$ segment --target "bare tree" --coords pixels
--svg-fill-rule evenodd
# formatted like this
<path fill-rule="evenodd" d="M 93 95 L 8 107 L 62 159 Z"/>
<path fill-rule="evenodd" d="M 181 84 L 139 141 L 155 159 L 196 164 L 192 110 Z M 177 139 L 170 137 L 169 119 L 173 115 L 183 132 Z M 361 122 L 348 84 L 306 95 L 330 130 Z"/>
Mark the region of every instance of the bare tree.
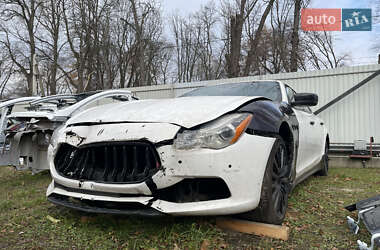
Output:
<path fill-rule="evenodd" d="M 30 96 L 32 93 L 33 69 L 33 62 L 32 58 L 36 55 L 36 45 L 35 34 L 37 30 L 37 21 L 36 21 L 42 1 L 34 0 L 1 0 L 0 3 L 0 14 L 1 18 L 0 29 L 0 34 L 3 34 L 3 38 L 0 41 L 8 53 L 9 57 L 17 68 L 17 71 L 21 73 L 27 80 L 27 91 Z"/>
<path fill-rule="evenodd" d="M 269 33 L 268 42 L 269 43 L 265 60 L 262 63 L 266 71 L 270 73 L 288 72 L 290 67 L 289 64 L 289 58 L 291 46 L 289 42 L 291 39 L 291 13 L 293 6 L 293 0 L 276 0 L 273 7 L 271 12 Z"/>
<path fill-rule="evenodd" d="M 297 56 L 299 43 L 299 30 L 300 16 L 301 4 L 302 0 L 294 0 L 294 7 L 293 26 L 292 38 L 291 42 L 292 46 L 290 58 L 290 71 L 295 72 L 298 70 L 297 60 Z"/>
<path fill-rule="evenodd" d="M 299 31 L 299 10 L 310 0 L 222 0 L 219 7 L 211 0 L 194 12 L 186 16 L 173 15 L 169 22 L 169 34 L 165 33 L 160 5 L 157 0 L 0 0 L 0 46 L 5 56 L 0 55 L 0 89 L 3 93 L 7 82 L 16 84 L 9 89 L 20 91 L 26 90 L 30 96 L 32 89 L 32 78 L 36 73 L 43 93 L 52 94 L 63 92 L 80 92 L 92 90 L 131 87 L 173 82 L 187 82 L 257 74 L 286 72 L 300 70 L 338 67 L 344 63 L 347 55 L 339 56 L 334 49 L 333 40 L 330 33 L 313 33 Z M 38 72 L 34 71 L 32 59 L 34 55 L 38 60 Z M 28 84 L 23 87 L 22 79 Z"/>
<path fill-rule="evenodd" d="M 7 84 L 12 74 L 13 67 L 13 63 L 9 58 L 7 54 L 3 52 L 3 49 L 0 45 L 0 98 L 1 100 L 4 96 L 4 91 Z"/>
<path fill-rule="evenodd" d="M 36 35 L 36 39 L 41 45 L 36 47 L 38 51 L 41 55 L 41 59 L 47 60 L 48 67 L 47 65 L 46 69 L 48 72 L 48 76 L 46 84 L 47 90 L 46 90 L 48 95 L 51 94 L 53 95 L 57 93 L 57 76 L 59 55 L 65 43 L 61 41 L 62 29 L 61 30 L 63 10 L 62 8 L 64 0 L 48 0 L 42 5 L 41 10 L 41 14 L 38 18 L 38 22 L 43 28 L 41 32 Z"/>
<path fill-rule="evenodd" d="M 259 42 L 261 38 L 261 34 L 264 28 L 265 22 L 267 18 L 267 17 L 271 10 L 274 2 L 274 0 L 269 0 L 263 13 L 261 17 L 259 25 L 255 33 L 254 39 L 250 39 L 250 49 L 247 56 L 245 64 L 244 72 L 244 76 L 248 76 L 250 72 L 252 64 L 254 59 L 254 55 L 257 49 Z"/>
<path fill-rule="evenodd" d="M 333 38 L 330 32 L 326 31 L 320 32 L 314 32 L 310 31 L 305 33 L 305 38 L 304 42 L 303 47 L 307 54 L 308 60 L 310 63 L 312 68 L 319 69 L 334 68 L 338 67 L 343 66 L 345 61 L 349 59 L 349 55 L 347 54 L 341 55 L 337 55 L 336 50 L 335 52 Z"/>
<path fill-rule="evenodd" d="M 193 18 L 195 21 L 195 26 L 199 35 L 195 36 L 198 38 L 198 48 L 197 52 L 199 61 L 197 70 L 198 74 L 197 78 L 200 80 L 207 80 L 219 78 L 221 76 L 223 69 L 223 59 L 225 52 L 225 48 L 226 43 L 222 41 L 221 42 L 222 38 L 217 35 L 218 31 L 218 27 L 220 24 L 220 19 L 216 10 L 217 9 L 213 1 L 209 1 L 205 6 L 201 6 L 200 10 L 194 13 Z"/>
<path fill-rule="evenodd" d="M 224 16 L 228 16 L 229 20 L 228 24 L 230 27 L 226 29 L 229 35 L 229 52 L 226 56 L 228 77 L 236 77 L 240 75 L 241 44 L 242 43 L 243 27 L 246 20 L 254 9 L 259 0 L 242 0 L 238 1 L 236 0 L 235 4 L 233 5 L 226 1 L 223 2 Z"/>
<path fill-rule="evenodd" d="M 80 1 L 68 0 L 62 2 L 64 27 L 65 27 L 65 35 L 69 48 L 69 50 L 75 60 L 69 65 L 59 67 L 65 74 L 71 85 L 75 88 L 77 92 L 82 92 L 86 90 L 97 89 L 110 88 L 115 78 L 115 71 L 111 61 L 113 60 L 112 53 L 108 50 L 112 48 L 110 44 L 110 22 L 111 10 L 114 6 L 112 0 L 96 1 L 90 0 Z M 75 70 L 74 76 L 69 74 Z"/>
<path fill-rule="evenodd" d="M 193 80 L 194 73 L 197 59 L 197 37 L 197 33 L 194 25 L 191 21 L 191 17 L 189 18 L 185 18 L 178 16 L 173 16 L 171 26 L 175 41 L 176 52 L 177 74 L 177 82 L 188 82 Z"/>

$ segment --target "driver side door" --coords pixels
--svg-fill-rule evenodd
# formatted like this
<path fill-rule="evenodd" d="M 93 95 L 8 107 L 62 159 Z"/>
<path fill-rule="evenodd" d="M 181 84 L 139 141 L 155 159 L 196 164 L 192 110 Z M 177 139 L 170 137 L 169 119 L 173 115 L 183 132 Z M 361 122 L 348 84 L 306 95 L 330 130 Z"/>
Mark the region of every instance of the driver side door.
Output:
<path fill-rule="evenodd" d="M 320 153 L 320 149 L 321 147 L 320 142 L 323 135 L 323 130 L 320 126 L 321 120 L 312 113 L 311 109 L 307 106 L 291 106 L 295 114 L 299 124 L 299 143 L 297 155 L 296 168 L 296 176 L 299 177 L 305 174 L 311 170 L 315 165 L 319 163 L 321 154 Z M 286 86 L 286 90 L 289 104 L 293 102 L 296 92 L 288 86 Z"/>

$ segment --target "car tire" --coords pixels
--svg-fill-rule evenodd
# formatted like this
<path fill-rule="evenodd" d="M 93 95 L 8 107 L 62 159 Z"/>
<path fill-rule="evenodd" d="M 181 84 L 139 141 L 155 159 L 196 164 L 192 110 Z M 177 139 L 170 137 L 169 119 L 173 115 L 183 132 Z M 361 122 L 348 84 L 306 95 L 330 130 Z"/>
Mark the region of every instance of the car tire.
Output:
<path fill-rule="evenodd" d="M 284 220 L 288 202 L 288 198 L 291 188 L 291 164 L 289 161 L 288 151 L 284 141 L 281 137 L 278 136 L 272 148 L 267 164 L 263 179 L 260 202 L 257 208 L 251 211 L 245 213 L 240 216 L 242 218 L 255 221 L 273 224 L 281 224 Z"/>
<path fill-rule="evenodd" d="M 329 159 L 328 158 L 328 145 L 326 141 L 324 156 L 323 154 L 321 164 L 321 170 L 316 173 L 320 176 L 328 176 L 328 172 L 329 168 L 328 163 Z"/>

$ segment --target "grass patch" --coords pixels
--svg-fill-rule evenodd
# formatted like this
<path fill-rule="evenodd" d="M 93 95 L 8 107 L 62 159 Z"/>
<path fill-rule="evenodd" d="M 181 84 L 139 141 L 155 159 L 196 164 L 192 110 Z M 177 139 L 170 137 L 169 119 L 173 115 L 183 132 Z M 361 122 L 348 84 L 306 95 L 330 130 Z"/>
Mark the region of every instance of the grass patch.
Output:
<path fill-rule="evenodd" d="M 356 214 L 352 214 L 345 210 L 344 206 L 380 193 L 380 183 L 378 178 L 380 169 L 332 169 L 328 177 L 312 177 L 297 186 L 291 195 L 285 224 L 291 228 L 290 240 L 286 242 L 239 233 L 222 231 L 215 226 L 215 217 L 194 217 L 176 218 L 172 217 L 156 218 L 141 218 L 122 216 L 100 215 L 88 214 L 56 206 L 46 201 L 45 192 L 50 180 L 50 173 L 42 173 L 32 176 L 30 172 L 18 172 L 8 167 L 0 167 L 0 249 L 63 249 L 73 248 L 78 249 L 199 249 L 202 245 L 204 249 L 218 249 L 222 248 L 235 249 L 329 249 L 356 249 L 356 241 L 360 239 L 369 242 L 370 238 L 363 225 L 359 235 L 354 235 L 348 231 L 345 218 L 348 215 L 356 218 Z M 59 220 L 56 224 L 47 219 L 47 214 Z"/>

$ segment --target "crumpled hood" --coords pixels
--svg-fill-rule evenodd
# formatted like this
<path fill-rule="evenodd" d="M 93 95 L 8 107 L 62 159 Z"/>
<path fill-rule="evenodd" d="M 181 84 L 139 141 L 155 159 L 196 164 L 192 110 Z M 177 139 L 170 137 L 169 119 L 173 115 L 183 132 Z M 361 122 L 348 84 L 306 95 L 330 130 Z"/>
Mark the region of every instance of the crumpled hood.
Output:
<path fill-rule="evenodd" d="M 198 96 L 194 97 L 184 97 L 169 99 L 157 99 L 145 100 L 105 105 L 87 110 L 75 116 L 68 120 L 67 125 L 74 125 L 80 123 L 91 123 L 144 122 L 170 123 L 179 125 L 186 128 L 190 128 L 217 118 L 226 113 L 234 110 L 245 103 L 262 97 L 225 96 L 224 96 Z"/>

